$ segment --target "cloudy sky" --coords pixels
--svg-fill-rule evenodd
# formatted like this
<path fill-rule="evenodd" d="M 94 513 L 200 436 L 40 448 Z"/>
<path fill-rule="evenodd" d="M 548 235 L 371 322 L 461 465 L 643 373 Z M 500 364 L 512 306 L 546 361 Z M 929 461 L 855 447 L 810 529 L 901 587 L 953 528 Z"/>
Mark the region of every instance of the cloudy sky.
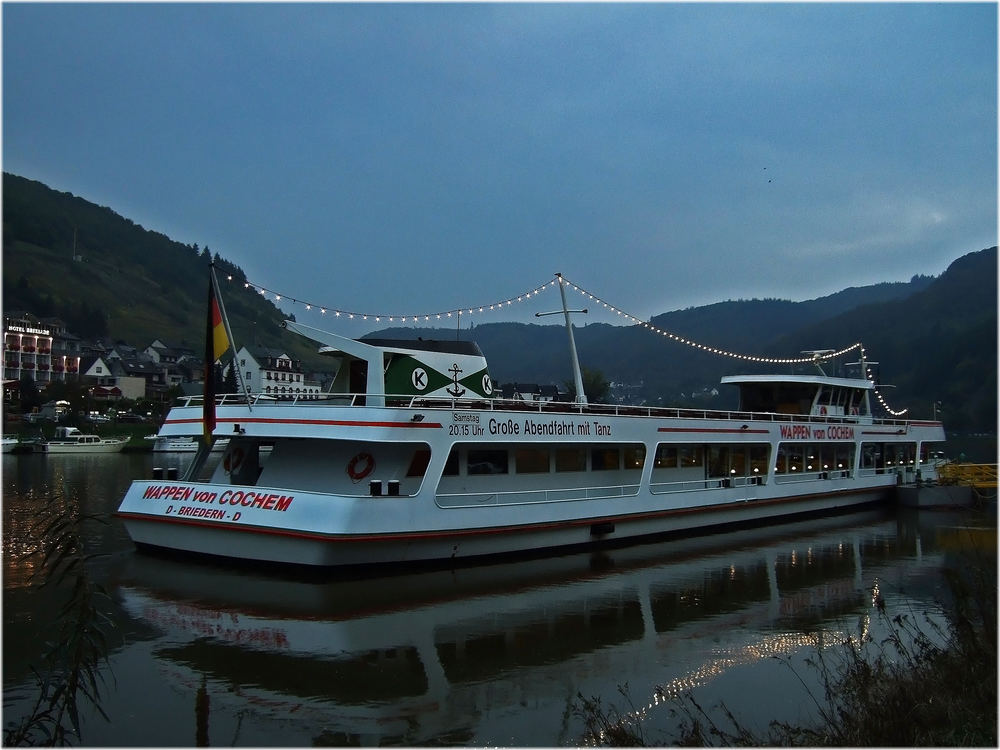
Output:
<path fill-rule="evenodd" d="M 206 246 L 242 267 L 253 283 L 331 309 L 405 315 L 489 304 L 544 284 L 557 272 L 640 318 L 693 305 L 751 297 L 810 299 L 851 286 L 941 273 L 956 257 L 997 243 L 997 4 L 217 4 L 3 4 L 3 169 L 93 201 L 183 243 Z M 548 295 L 541 308 L 556 308 L 559 295 Z"/>

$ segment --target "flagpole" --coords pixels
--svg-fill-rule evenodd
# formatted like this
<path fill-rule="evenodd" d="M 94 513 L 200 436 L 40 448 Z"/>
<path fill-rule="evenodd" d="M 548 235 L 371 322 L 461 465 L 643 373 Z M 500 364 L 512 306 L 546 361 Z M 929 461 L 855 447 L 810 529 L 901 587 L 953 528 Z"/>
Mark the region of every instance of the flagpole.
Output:
<path fill-rule="evenodd" d="M 246 396 L 248 410 L 252 411 L 249 392 L 246 387 L 242 372 L 237 365 L 237 359 L 238 349 L 229 324 L 228 317 L 225 311 L 223 299 L 219 288 L 215 271 L 215 265 L 214 260 L 210 262 L 211 280 L 213 286 L 215 297 L 219 306 L 222 320 L 228 340 L 232 349 L 232 361 L 231 366 L 235 369 L 238 381 L 242 394 Z"/>

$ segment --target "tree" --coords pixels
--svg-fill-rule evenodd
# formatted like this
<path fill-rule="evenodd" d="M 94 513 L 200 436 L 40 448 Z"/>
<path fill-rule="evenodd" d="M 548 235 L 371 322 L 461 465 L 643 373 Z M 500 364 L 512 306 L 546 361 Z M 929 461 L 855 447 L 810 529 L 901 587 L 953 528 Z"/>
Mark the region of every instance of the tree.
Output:
<path fill-rule="evenodd" d="M 22 413 L 29 413 L 36 407 L 41 406 L 41 396 L 37 387 L 36 381 L 26 373 L 21 375 L 19 392 L 21 401 L 21 409 Z"/>
<path fill-rule="evenodd" d="M 588 403 L 607 403 L 610 393 L 610 383 L 599 370 L 592 370 L 583 366 L 581 370 L 584 392 L 587 398 Z M 565 386 L 573 401 L 576 397 L 576 391 L 575 384 L 567 381 Z"/>
<path fill-rule="evenodd" d="M 225 392 L 225 381 L 222 370 L 221 364 L 215 363 L 213 367 L 214 389 L 216 394 L 220 394 Z"/>
<path fill-rule="evenodd" d="M 226 372 L 224 388 L 223 392 L 231 394 L 239 393 L 240 391 L 236 373 L 236 364 L 235 359 Z"/>

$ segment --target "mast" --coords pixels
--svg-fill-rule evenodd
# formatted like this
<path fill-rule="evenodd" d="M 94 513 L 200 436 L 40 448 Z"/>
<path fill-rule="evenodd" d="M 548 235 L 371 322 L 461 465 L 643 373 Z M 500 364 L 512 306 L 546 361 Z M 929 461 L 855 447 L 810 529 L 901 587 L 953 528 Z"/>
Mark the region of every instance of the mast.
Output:
<path fill-rule="evenodd" d="M 568 310 L 567 306 L 563 279 L 561 273 L 555 274 L 559 284 L 562 306 L 562 310 L 568 335 L 571 359 L 575 383 L 576 395 L 574 403 L 581 405 L 587 405 L 587 399 L 584 390 L 581 371 L 578 358 L 572 326 L 569 313 L 581 313 L 585 314 L 589 311 L 585 308 L 581 310 Z M 553 312 L 535 313 L 536 317 L 557 314 L 558 310 Z"/>

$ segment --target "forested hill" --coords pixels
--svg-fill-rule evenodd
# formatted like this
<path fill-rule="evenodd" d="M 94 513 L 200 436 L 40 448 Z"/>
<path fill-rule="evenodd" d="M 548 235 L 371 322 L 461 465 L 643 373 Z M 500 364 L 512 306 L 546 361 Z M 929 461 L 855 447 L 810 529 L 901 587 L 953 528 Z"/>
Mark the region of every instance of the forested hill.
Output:
<path fill-rule="evenodd" d="M 907 408 L 910 418 L 931 418 L 936 401 L 950 431 L 996 433 L 997 420 L 997 251 L 996 247 L 963 255 L 938 278 L 916 278 L 906 284 L 888 284 L 853 290 L 810 301 L 754 300 L 723 303 L 658 315 L 651 321 L 656 327 L 722 350 L 786 358 L 805 350 L 839 349 L 861 341 L 880 378 L 888 403 L 894 409 Z M 636 392 L 653 404 L 660 396 L 668 405 L 707 405 L 700 395 L 727 374 L 774 372 L 776 365 L 756 365 L 682 345 L 639 326 L 625 327 L 591 324 L 576 328 L 575 339 L 582 367 L 600 371 L 610 380 L 643 385 Z M 565 330 L 560 327 L 506 323 L 479 325 L 466 334 L 480 344 L 496 380 L 566 384 L 571 381 Z M 725 386 L 712 406 L 735 407 L 736 392 Z M 425 338 L 454 338 L 455 330 L 417 330 Z M 378 333 L 391 337 L 413 338 L 414 330 L 398 328 Z M 785 367 L 786 372 L 814 372 L 811 366 Z M 845 299 L 870 300 L 853 306 Z"/>
<path fill-rule="evenodd" d="M 811 301 L 739 300 L 663 313 L 650 321 L 658 328 L 721 349 L 750 354 L 789 356 L 808 349 L 841 348 L 860 340 L 878 366 L 891 406 L 909 408 L 911 417 L 931 417 L 933 402 L 940 402 L 950 430 L 996 432 L 997 350 L 997 260 L 995 247 L 961 256 L 940 278 L 916 276 L 906 283 L 887 283 L 851 289 Z M 65 319 L 74 333 L 86 338 L 102 337 L 144 347 L 155 338 L 200 350 L 203 340 L 207 264 L 212 250 L 175 242 L 105 208 L 31 180 L 5 173 L 3 177 L 3 310 L 24 310 Z M 693 403 L 724 374 L 751 371 L 742 360 L 715 356 L 638 328 L 594 323 L 577 328 L 576 339 L 581 363 L 611 380 L 636 385 L 635 395 L 652 403 Z M 480 343 L 495 380 L 562 384 L 571 380 L 565 331 L 561 326 L 490 322 L 460 333 Z M 316 367 L 319 360 L 312 345 L 278 326 L 285 314 L 262 296 L 236 283 L 227 286 L 226 307 L 236 338 L 282 349 Z M 455 338 L 455 330 L 406 328 L 372 334 L 402 338 Z M 246 279 L 241 269 L 230 260 L 214 255 L 218 269 L 238 282 Z"/>
<path fill-rule="evenodd" d="M 203 347 L 210 248 L 178 243 L 160 233 L 146 229 L 109 209 L 21 177 L 3 173 L 3 311 L 26 310 L 41 317 L 53 316 L 65 320 L 72 332 L 86 339 L 104 338 L 145 348 L 156 337 L 171 345 L 188 346 L 199 352 Z M 264 297 L 238 283 L 227 285 L 225 302 L 235 340 L 286 349 L 294 356 L 316 361 L 314 346 L 279 326 L 286 315 Z M 235 283 L 247 280 L 240 267 L 214 254 L 219 276 L 233 275 Z"/>

